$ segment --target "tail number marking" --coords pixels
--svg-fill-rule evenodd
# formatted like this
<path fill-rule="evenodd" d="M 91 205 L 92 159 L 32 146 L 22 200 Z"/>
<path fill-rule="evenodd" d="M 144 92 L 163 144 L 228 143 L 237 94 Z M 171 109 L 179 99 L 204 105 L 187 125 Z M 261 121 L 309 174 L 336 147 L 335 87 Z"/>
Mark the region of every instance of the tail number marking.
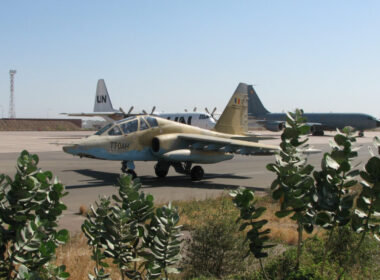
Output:
<path fill-rule="evenodd" d="M 110 142 L 111 148 L 111 150 L 115 151 L 116 150 L 128 150 L 129 146 L 129 144 L 128 143 L 116 142 Z"/>

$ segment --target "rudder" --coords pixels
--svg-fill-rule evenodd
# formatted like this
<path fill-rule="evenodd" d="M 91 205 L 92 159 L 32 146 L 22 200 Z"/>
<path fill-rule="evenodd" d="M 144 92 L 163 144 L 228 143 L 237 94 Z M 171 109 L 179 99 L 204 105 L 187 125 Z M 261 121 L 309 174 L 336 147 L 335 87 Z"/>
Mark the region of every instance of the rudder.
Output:
<path fill-rule="evenodd" d="M 96 93 L 95 100 L 94 108 L 94 112 L 112 112 L 116 111 L 113 108 L 107 89 L 105 84 L 104 79 L 99 79 L 97 83 Z"/>
<path fill-rule="evenodd" d="M 249 85 L 248 88 L 248 113 L 249 115 L 258 116 L 267 114 L 269 112 L 264 106 L 260 100 L 257 94 L 252 85 Z"/>
<path fill-rule="evenodd" d="M 245 134 L 247 131 L 248 118 L 247 113 L 248 89 L 248 85 L 244 83 L 239 83 L 239 84 L 233 95 L 229 101 L 218 121 L 215 126 L 215 131 L 219 132 L 231 134 Z"/>

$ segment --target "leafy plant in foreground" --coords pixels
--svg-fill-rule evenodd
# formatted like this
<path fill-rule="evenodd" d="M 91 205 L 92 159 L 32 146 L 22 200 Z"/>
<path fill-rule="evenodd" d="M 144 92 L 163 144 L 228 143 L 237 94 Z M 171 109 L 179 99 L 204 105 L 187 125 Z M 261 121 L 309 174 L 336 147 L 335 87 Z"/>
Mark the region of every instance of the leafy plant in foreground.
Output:
<path fill-rule="evenodd" d="M 166 279 L 168 273 L 175 272 L 173 265 L 178 261 L 180 248 L 178 221 L 179 217 L 176 209 L 172 208 L 170 204 L 159 209 L 154 214 L 153 196 L 139 192 L 141 185 L 138 180 L 132 180 L 131 176 L 121 175 L 119 182 L 119 196 L 112 196 L 113 202 L 108 198 L 103 198 L 97 209 L 93 209 L 94 217 L 89 216 L 82 227 L 93 251 L 94 258 L 97 266 L 95 279 L 107 279 L 102 277 L 108 277 L 103 268 L 109 266 L 103 260 L 110 257 L 118 266 L 123 280 L 126 276 L 130 279 L 153 279 L 159 277 L 163 269 Z M 103 267 L 98 271 L 98 266 Z"/>
<path fill-rule="evenodd" d="M 100 198 L 100 203 L 96 202 L 97 208 L 91 207 L 91 216 L 89 213 L 87 218 L 82 225 L 82 230 L 87 238 L 88 239 L 87 244 L 92 248 L 92 254 L 91 259 L 95 261 L 96 267 L 95 265 L 94 271 L 95 275 L 89 274 L 89 279 L 94 280 L 106 280 L 110 279 L 108 274 L 105 272 L 104 268 L 108 267 L 108 263 L 104 262 L 105 258 L 104 252 L 102 244 L 106 242 L 104 238 L 104 234 L 106 231 L 105 220 L 110 213 L 110 204 L 111 202 L 109 198 Z"/>
<path fill-rule="evenodd" d="M 59 218 L 66 206 L 61 201 L 62 197 L 66 195 L 64 186 L 48 171 L 42 172 L 37 166 L 39 159 L 37 155 L 31 155 L 27 151 L 23 151 L 17 160 L 16 173 L 13 180 L 1 173 L 0 178 L 0 276 L 9 279 L 35 279 L 44 275 L 52 279 L 67 279 L 69 275 L 65 270 L 65 266 L 56 267 L 49 270 L 45 269 L 47 265 L 54 266 L 48 263 L 54 258 L 56 248 L 67 241 L 69 236 L 67 230 L 57 230 Z"/>
<path fill-rule="evenodd" d="M 357 151 L 351 146 L 356 140 L 351 127 L 347 127 L 343 129 L 343 134 L 339 131 L 334 137 L 334 141 L 329 142 L 333 151 L 324 154 L 321 164 L 321 171 L 315 171 L 313 175 L 315 179 L 316 194 L 314 197 L 314 206 L 316 213 L 316 224 L 329 231 L 329 237 L 326 244 L 323 259 L 323 263 L 321 269 L 322 276 L 323 276 L 324 264 L 327 254 L 331 246 L 331 239 L 336 228 L 344 226 L 351 221 L 352 211 L 355 193 L 349 190 L 358 183 L 355 177 L 359 174 L 358 170 L 353 169 L 352 164 L 353 159 L 357 157 Z"/>
<path fill-rule="evenodd" d="M 148 279 L 154 279 L 160 277 L 162 271 L 163 271 L 166 279 L 168 279 L 168 273 L 179 273 L 179 270 L 173 266 L 180 260 L 180 253 L 182 240 L 178 240 L 181 235 L 182 237 L 180 230 L 182 226 L 177 226 L 179 219 L 178 209 L 169 204 L 157 209 L 155 214 L 152 218 L 148 228 L 148 230 L 144 239 L 145 246 L 150 249 L 145 254 L 145 258 L 147 259 L 146 266 L 148 273 Z"/>
<path fill-rule="evenodd" d="M 250 190 L 241 188 L 230 192 L 230 194 L 233 198 L 233 202 L 240 211 L 240 216 L 236 222 L 244 221 L 243 222 L 238 230 L 243 231 L 249 228 L 246 239 L 249 241 L 249 247 L 250 251 L 248 252 L 247 256 L 251 253 L 259 260 L 261 268 L 265 278 L 267 278 L 261 259 L 268 256 L 268 254 L 262 250 L 270 248 L 274 246 L 269 244 L 265 245 L 265 242 L 270 238 L 266 235 L 270 233 L 270 229 L 261 230 L 264 225 L 269 221 L 265 220 L 257 220 L 264 212 L 267 209 L 264 207 L 255 208 L 254 192 Z"/>
<path fill-rule="evenodd" d="M 362 190 L 356 201 L 356 208 L 352 220 L 352 227 L 356 232 L 361 234 L 360 240 L 351 255 L 351 261 L 355 256 L 359 248 L 362 244 L 367 233 L 372 233 L 376 240 L 380 242 L 380 157 L 372 155 L 372 157 L 367 162 L 363 171 L 360 171 L 360 175 L 363 180 L 361 182 Z M 373 141 L 377 149 L 380 145 L 380 140 L 376 137 Z M 341 276 L 347 268 L 345 266 L 340 275 Z"/>
<path fill-rule="evenodd" d="M 272 192 L 272 196 L 275 200 L 279 200 L 281 206 L 281 210 L 276 212 L 277 217 L 282 218 L 293 213 L 291 219 L 297 222 L 298 227 L 297 258 L 297 268 L 299 267 L 299 263 L 301 252 L 303 230 L 310 234 L 313 230 L 314 216 L 314 212 L 311 204 L 314 192 L 314 183 L 313 179 L 310 175 L 314 167 L 308 164 L 306 158 L 305 154 L 308 147 L 307 143 L 308 139 L 305 135 L 309 134 L 310 128 L 306 123 L 306 119 L 303 116 L 303 111 L 298 109 L 293 113 L 287 113 L 286 127 L 281 136 L 280 150 L 276 157 L 276 162 L 267 165 L 268 170 L 276 173 L 277 177 L 273 182 L 271 186 Z"/>

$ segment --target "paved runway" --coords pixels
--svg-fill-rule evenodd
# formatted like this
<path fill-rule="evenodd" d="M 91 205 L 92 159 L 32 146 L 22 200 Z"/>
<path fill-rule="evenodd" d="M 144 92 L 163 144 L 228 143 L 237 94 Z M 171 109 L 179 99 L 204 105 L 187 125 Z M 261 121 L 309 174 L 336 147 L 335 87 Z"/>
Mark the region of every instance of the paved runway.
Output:
<path fill-rule="evenodd" d="M 100 196 L 109 196 L 117 192 L 115 185 L 120 172 L 121 162 L 105 161 L 90 159 L 81 159 L 61 152 L 61 145 L 88 133 L 76 133 L 68 132 L 64 133 L 44 132 L 34 133 L 26 132 L 12 134 L 8 139 L 3 131 L 0 135 L 0 172 L 13 176 L 17 157 L 19 153 L 14 151 L 27 149 L 38 154 L 40 158 L 39 167 L 45 170 L 50 170 L 65 184 L 69 194 L 63 199 L 68 208 L 59 225 L 72 231 L 79 231 L 84 218 L 77 214 L 81 205 L 89 206 Z M 205 178 L 199 182 L 192 182 L 189 177 L 178 174 L 171 168 L 166 179 L 157 179 L 154 172 L 154 162 L 135 162 L 137 173 L 143 185 L 143 192 L 154 194 L 156 202 L 166 202 L 170 200 L 178 200 L 201 199 L 216 196 L 226 190 L 240 186 L 249 187 L 262 192 L 267 191 L 275 175 L 265 169 L 266 164 L 274 161 L 274 156 L 235 156 L 234 160 L 208 165 L 202 165 L 205 170 Z M 380 135 L 380 133 L 369 132 L 364 138 L 359 139 L 358 144 L 362 145 L 357 162 L 364 161 L 369 158 L 367 146 L 371 143 L 374 135 Z M 328 143 L 332 136 L 312 137 L 310 141 L 314 147 L 320 149 L 324 152 L 329 150 Z M 310 155 L 309 162 L 318 167 L 323 153 Z M 279 143 L 279 139 L 262 141 L 271 144 Z M 12 148 L 12 152 L 8 152 L 7 146 Z M 11 146 L 6 144 L 11 139 Z"/>

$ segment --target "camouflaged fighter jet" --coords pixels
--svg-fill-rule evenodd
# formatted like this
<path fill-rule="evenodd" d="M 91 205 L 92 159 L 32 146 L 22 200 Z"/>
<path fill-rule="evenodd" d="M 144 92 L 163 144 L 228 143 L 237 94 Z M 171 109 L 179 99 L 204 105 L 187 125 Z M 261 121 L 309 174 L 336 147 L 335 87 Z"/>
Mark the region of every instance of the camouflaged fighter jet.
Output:
<path fill-rule="evenodd" d="M 79 156 L 98 159 L 122 161 L 122 171 L 136 176 L 134 169 L 134 161 L 157 161 L 155 172 L 158 177 L 165 177 L 172 165 L 177 173 L 189 174 L 193 180 L 201 180 L 204 174 L 204 169 L 200 166 L 191 167 L 193 163 L 210 164 L 232 159 L 234 154 L 251 155 L 272 153 L 279 147 L 257 143 L 258 137 L 247 135 L 247 116 L 248 84 L 240 83 L 218 121 L 213 131 L 207 130 L 157 117 L 148 115 L 134 116 L 108 124 L 93 135 L 74 144 L 63 147 L 64 152 Z"/>

